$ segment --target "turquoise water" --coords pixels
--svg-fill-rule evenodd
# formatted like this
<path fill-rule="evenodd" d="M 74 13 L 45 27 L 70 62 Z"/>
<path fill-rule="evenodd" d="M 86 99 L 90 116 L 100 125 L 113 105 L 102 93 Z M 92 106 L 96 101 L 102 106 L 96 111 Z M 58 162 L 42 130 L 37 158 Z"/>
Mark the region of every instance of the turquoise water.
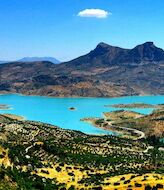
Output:
<path fill-rule="evenodd" d="M 118 109 L 110 107 L 105 107 L 104 105 L 118 104 L 123 103 L 139 103 L 156 104 L 160 104 L 164 103 L 164 96 L 134 96 L 115 98 L 53 98 L 37 96 L 27 96 L 21 95 L 14 94 L 10 95 L 0 95 L 0 104 L 8 104 L 13 108 L 10 110 L 0 110 L 0 113 L 7 113 L 19 115 L 23 116 L 29 120 L 39 121 L 56 125 L 65 129 L 69 129 L 78 130 L 90 134 L 112 134 L 112 132 L 105 131 L 94 127 L 84 122 L 81 122 L 80 119 L 86 117 L 102 117 L 102 113 L 111 111 L 118 110 Z M 145 114 L 151 113 L 153 109 L 130 109 L 138 112 Z M 74 107 L 78 110 L 72 111 L 68 110 L 70 107 Z"/>

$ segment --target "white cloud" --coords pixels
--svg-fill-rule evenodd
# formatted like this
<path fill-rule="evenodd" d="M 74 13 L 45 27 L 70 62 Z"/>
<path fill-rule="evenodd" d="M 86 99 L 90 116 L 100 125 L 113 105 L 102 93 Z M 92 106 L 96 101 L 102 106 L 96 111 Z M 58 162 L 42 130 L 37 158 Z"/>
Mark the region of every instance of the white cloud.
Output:
<path fill-rule="evenodd" d="M 87 9 L 80 11 L 78 14 L 78 16 L 83 17 L 87 17 L 102 18 L 107 18 L 109 14 L 110 16 L 111 13 L 110 12 L 100 9 Z"/>

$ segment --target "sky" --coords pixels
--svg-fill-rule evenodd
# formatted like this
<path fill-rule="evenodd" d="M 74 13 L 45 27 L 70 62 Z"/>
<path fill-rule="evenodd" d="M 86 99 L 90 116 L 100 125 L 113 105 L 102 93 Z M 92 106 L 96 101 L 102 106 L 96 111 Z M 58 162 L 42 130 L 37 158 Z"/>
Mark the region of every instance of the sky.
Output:
<path fill-rule="evenodd" d="M 95 48 L 98 43 L 103 42 L 116 46 L 127 48 L 132 48 L 147 41 L 152 41 L 159 47 L 164 48 L 164 0 L 0 0 L 0 60 L 16 60 L 25 57 L 31 57 L 36 56 L 40 57 L 45 56 L 51 56 L 63 61 L 67 61 L 87 53 L 91 50 Z"/>

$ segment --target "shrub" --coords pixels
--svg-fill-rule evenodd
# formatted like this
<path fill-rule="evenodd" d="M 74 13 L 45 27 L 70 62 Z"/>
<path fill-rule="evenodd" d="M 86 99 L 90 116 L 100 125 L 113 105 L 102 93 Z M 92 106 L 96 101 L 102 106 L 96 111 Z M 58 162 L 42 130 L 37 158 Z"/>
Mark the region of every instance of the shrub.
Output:
<path fill-rule="evenodd" d="M 61 169 L 58 165 L 58 167 L 56 167 L 56 171 L 59 172 L 61 171 Z"/>
<path fill-rule="evenodd" d="M 164 186 L 161 184 L 157 184 L 156 187 L 160 189 L 161 187 L 161 190 Z"/>
<path fill-rule="evenodd" d="M 135 182 L 135 187 L 142 187 L 142 184 L 136 183 Z"/>

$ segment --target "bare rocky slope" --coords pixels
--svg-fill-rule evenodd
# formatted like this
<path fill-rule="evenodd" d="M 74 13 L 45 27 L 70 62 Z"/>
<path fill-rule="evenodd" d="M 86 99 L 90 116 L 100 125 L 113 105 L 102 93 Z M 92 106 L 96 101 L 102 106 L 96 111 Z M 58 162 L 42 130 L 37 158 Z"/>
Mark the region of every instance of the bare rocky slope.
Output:
<path fill-rule="evenodd" d="M 153 42 L 146 42 L 146 43 L 139 45 L 132 49 L 125 49 L 108 45 L 109 44 L 102 43 L 98 44 L 96 48 L 87 54 L 71 61 L 55 65 L 50 62 L 15 62 L 3 64 L 0 65 L 0 93 L 21 93 L 31 95 L 39 95 L 58 96 L 62 97 L 73 96 L 100 97 L 127 96 L 125 95 L 145 95 L 164 94 L 164 51 L 161 49 L 155 46 Z"/>

